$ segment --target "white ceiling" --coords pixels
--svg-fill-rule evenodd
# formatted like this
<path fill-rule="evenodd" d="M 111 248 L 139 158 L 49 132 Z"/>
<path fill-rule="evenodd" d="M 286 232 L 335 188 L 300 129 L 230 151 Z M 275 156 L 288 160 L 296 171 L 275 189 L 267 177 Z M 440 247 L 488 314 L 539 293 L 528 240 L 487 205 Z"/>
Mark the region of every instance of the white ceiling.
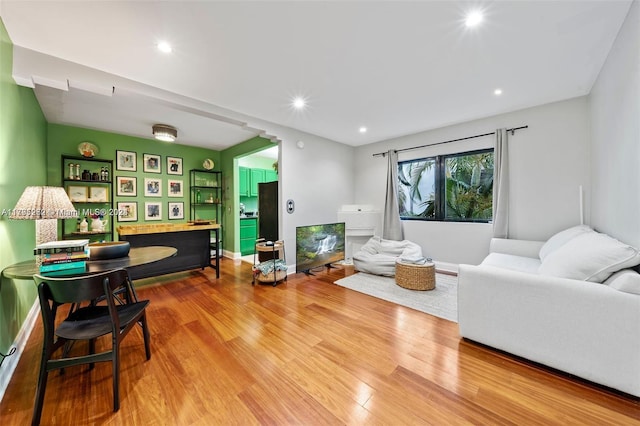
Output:
<path fill-rule="evenodd" d="M 323 1 L 254 2 L 182 1 L 24 1 L 0 0 L 0 14 L 14 45 L 14 80 L 34 89 L 48 121 L 149 138 L 153 123 L 165 123 L 178 127 L 180 143 L 219 150 L 263 133 L 273 123 L 356 146 L 536 105 L 588 94 L 630 7 L 631 0 L 581 1 Z M 472 29 L 464 27 L 464 14 L 475 7 L 484 10 L 485 22 Z M 293 96 L 305 96 L 309 105 L 301 112 L 290 107 Z M 173 44 L 173 53 L 164 55 L 155 48 L 161 39 Z M 492 92 L 499 87 L 505 93 L 497 98 Z M 363 125 L 369 129 L 364 135 L 357 130 Z M 265 135 L 277 141 L 278 135 L 272 132 Z"/>

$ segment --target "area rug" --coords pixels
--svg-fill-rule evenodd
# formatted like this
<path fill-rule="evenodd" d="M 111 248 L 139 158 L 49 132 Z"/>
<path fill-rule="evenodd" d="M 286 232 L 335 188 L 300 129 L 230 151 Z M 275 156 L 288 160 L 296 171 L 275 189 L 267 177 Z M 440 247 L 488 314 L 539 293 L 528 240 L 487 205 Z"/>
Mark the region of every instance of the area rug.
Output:
<path fill-rule="evenodd" d="M 434 290 L 426 291 L 409 290 L 396 285 L 394 278 L 386 277 L 361 272 L 338 280 L 335 284 L 366 294 L 439 317 L 450 321 L 457 322 L 457 276 L 442 274 L 436 274 L 436 286 Z"/>

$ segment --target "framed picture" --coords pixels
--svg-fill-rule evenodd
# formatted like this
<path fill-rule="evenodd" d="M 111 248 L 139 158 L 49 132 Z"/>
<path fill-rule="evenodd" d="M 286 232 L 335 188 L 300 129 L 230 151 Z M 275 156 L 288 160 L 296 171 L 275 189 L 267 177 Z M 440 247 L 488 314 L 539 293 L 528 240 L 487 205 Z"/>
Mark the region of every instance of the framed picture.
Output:
<path fill-rule="evenodd" d="M 151 221 L 152 220 L 162 220 L 161 203 L 159 202 L 145 202 L 145 220 Z"/>
<path fill-rule="evenodd" d="M 168 215 L 169 220 L 184 219 L 184 203 L 182 202 L 169 202 L 168 205 Z"/>
<path fill-rule="evenodd" d="M 144 195 L 148 197 L 162 197 L 162 191 L 161 184 L 162 180 L 158 178 L 145 178 L 144 181 L 145 190 L 144 191 Z"/>
<path fill-rule="evenodd" d="M 89 188 L 89 197 L 88 202 L 108 202 L 108 191 L 107 187 L 103 186 L 93 186 Z"/>
<path fill-rule="evenodd" d="M 167 174 L 172 175 L 183 175 L 183 159 L 178 157 L 171 157 L 167 156 Z"/>
<path fill-rule="evenodd" d="M 137 213 L 137 202 L 117 202 L 117 216 L 118 222 L 130 222 L 138 220 Z"/>
<path fill-rule="evenodd" d="M 116 192 L 118 196 L 137 196 L 137 178 L 133 177 L 121 176 L 116 177 L 117 187 L 117 192 Z"/>
<path fill-rule="evenodd" d="M 161 156 L 152 154 L 143 154 L 143 171 L 150 173 L 161 173 Z"/>
<path fill-rule="evenodd" d="M 184 196 L 183 191 L 183 181 L 181 180 L 170 180 L 172 179 L 168 180 L 168 197 L 182 197 Z"/>
<path fill-rule="evenodd" d="M 124 151 L 116 150 L 116 170 L 127 171 L 137 171 L 137 156 L 136 152 Z"/>
<path fill-rule="evenodd" d="M 69 198 L 71 202 L 86 202 L 88 193 L 88 187 L 84 186 L 68 186 L 67 191 Z"/>

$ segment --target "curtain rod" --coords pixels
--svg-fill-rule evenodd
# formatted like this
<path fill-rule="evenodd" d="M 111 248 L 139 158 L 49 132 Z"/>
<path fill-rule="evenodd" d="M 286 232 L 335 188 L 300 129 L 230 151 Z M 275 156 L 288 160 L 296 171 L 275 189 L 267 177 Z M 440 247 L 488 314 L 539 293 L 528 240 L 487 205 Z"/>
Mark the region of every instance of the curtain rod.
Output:
<path fill-rule="evenodd" d="M 494 135 L 496 131 L 492 132 L 465 137 L 451 140 L 418 146 L 414 147 L 406 148 L 395 150 L 395 152 L 400 152 L 422 148 L 432 146 L 444 144 L 476 138 L 485 136 Z M 516 130 L 527 129 L 528 125 L 507 129 L 507 132 L 509 132 L 513 135 Z M 372 155 L 374 156 L 384 156 L 388 153 L 386 152 L 378 153 Z"/>

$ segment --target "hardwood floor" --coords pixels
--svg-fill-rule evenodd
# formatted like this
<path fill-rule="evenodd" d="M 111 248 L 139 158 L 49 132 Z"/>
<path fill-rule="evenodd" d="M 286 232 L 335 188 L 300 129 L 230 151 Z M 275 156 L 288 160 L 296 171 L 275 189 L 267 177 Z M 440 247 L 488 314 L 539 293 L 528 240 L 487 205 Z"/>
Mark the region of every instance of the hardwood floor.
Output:
<path fill-rule="evenodd" d="M 250 265 L 225 259 L 221 263 L 221 277 L 217 281 L 213 270 L 187 272 L 144 281 L 152 284 L 139 287 L 139 297 L 152 300 L 148 312 L 152 345 L 152 359 L 145 362 L 141 332 L 133 331 L 123 342 L 121 380 L 121 409 L 112 413 L 111 363 L 101 363 L 89 372 L 85 366 L 66 369 L 66 374 L 50 373 L 41 424 L 177 425 L 250 424 L 376 424 L 398 425 L 421 424 L 595 424 L 640 424 L 640 401 L 458 338 L 457 324 L 333 285 L 334 281 L 349 273 L 341 269 L 319 272 L 316 276 L 290 275 L 287 282 L 276 287 L 251 284 Z M 30 424 L 43 329 L 39 320 L 0 405 L 0 425 L 23 425 Z M 86 351 L 84 344 L 73 350 Z"/>

